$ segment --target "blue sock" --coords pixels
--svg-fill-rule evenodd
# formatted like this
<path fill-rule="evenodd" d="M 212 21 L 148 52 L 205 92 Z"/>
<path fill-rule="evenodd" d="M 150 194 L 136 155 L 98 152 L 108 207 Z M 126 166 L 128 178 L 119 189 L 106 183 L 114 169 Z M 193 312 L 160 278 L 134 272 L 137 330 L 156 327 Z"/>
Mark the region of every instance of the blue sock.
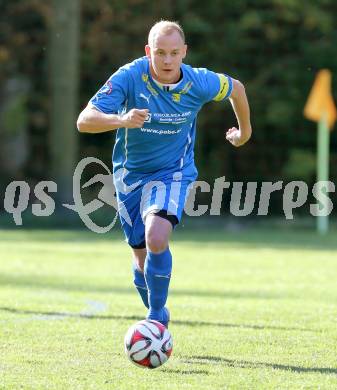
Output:
<path fill-rule="evenodd" d="M 144 273 L 140 271 L 137 267 L 135 263 L 133 263 L 133 265 L 134 283 L 144 304 L 147 308 L 149 308 L 148 297 L 148 291 L 144 275 Z"/>
<path fill-rule="evenodd" d="M 148 251 L 145 263 L 144 270 L 145 278 L 149 294 L 149 310 L 147 318 L 159 321 L 163 321 L 165 316 L 163 309 L 166 303 L 172 268 L 172 256 L 168 247 L 164 252 L 157 254 Z"/>

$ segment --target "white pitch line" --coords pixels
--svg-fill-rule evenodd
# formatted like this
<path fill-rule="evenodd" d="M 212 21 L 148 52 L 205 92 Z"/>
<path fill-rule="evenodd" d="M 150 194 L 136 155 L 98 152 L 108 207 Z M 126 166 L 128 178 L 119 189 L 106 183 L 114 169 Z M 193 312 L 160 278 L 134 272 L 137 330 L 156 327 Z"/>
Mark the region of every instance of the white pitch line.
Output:
<path fill-rule="evenodd" d="M 0 320 L 0 323 L 21 323 L 21 322 L 25 323 L 35 321 L 52 321 L 63 320 L 72 318 L 76 318 L 76 316 L 82 316 L 80 315 L 91 316 L 96 315 L 103 312 L 107 311 L 108 305 L 103 302 L 91 300 L 87 300 L 85 308 L 79 313 L 71 313 L 71 312 L 56 314 L 35 314 L 31 316 L 24 318 L 19 318 L 4 320 Z M 14 314 L 20 314 L 19 312 Z"/>

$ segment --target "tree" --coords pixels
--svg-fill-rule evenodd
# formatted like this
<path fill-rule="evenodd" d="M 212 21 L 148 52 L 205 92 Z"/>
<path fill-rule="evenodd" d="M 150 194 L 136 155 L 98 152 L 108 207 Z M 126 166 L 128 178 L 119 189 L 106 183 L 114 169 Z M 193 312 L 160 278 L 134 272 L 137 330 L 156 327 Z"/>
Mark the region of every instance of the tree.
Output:
<path fill-rule="evenodd" d="M 58 193 L 61 201 L 72 199 L 72 175 L 77 157 L 77 147 L 78 137 L 76 132 L 77 102 L 78 76 L 79 29 L 80 7 L 79 0 L 54 0 L 51 20 L 50 37 L 50 55 L 49 60 L 50 76 L 51 100 L 50 115 L 51 119 L 49 143 L 51 177 L 57 182 L 59 188 Z"/>

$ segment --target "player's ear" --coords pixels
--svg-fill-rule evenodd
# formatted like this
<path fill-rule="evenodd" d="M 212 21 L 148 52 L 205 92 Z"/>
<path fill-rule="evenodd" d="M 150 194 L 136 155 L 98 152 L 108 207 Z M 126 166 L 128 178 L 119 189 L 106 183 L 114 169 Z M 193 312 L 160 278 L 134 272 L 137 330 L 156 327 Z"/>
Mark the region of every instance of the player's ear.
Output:
<path fill-rule="evenodd" d="M 185 43 L 183 51 L 183 57 L 181 58 L 185 58 L 187 53 L 187 49 L 188 47 Z"/>
<path fill-rule="evenodd" d="M 145 50 L 146 56 L 150 58 L 151 53 L 151 49 L 149 45 L 147 45 L 149 44 L 145 45 Z"/>

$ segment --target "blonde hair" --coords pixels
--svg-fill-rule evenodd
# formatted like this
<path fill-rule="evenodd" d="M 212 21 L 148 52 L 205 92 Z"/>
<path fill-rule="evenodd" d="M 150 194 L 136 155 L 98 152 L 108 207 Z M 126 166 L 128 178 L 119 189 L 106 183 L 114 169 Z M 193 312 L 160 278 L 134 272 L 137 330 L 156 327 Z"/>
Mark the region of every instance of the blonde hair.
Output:
<path fill-rule="evenodd" d="M 179 23 L 165 20 L 162 20 L 154 24 L 150 30 L 148 37 L 148 42 L 149 46 L 151 46 L 156 36 L 161 34 L 166 35 L 170 35 L 172 32 L 177 31 L 181 37 L 184 43 L 185 43 L 185 35 L 183 30 Z"/>

